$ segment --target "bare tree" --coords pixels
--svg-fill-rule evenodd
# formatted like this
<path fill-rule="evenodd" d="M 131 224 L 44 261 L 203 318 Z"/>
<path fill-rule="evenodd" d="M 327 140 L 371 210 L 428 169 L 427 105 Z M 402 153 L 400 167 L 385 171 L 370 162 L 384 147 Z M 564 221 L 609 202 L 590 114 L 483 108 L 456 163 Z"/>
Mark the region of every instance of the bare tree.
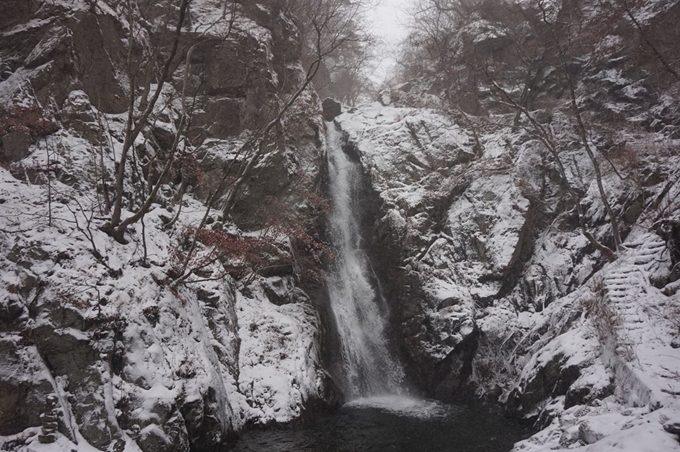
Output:
<path fill-rule="evenodd" d="M 513 128 L 521 127 L 532 136 L 542 143 L 554 160 L 565 191 L 574 203 L 581 231 L 591 244 L 610 260 L 615 260 L 621 244 L 619 221 L 606 192 L 596 147 L 591 139 L 594 131 L 578 93 L 579 78 L 583 72 L 584 62 L 575 58 L 586 52 L 588 43 L 597 42 L 605 30 L 587 24 L 578 2 L 548 3 L 544 0 L 535 0 L 529 4 L 511 4 L 486 1 L 448 0 L 427 0 L 419 4 L 414 16 L 413 29 L 409 43 L 422 50 L 412 53 L 428 60 L 430 74 L 436 76 L 453 110 L 470 110 L 469 97 L 474 96 L 480 113 L 493 109 L 497 112 L 514 113 Z M 583 196 L 572 184 L 567 176 L 562 154 L 575 139 L 587 155 L 594 171 L 594 181 L 609 221 L 614 247 L 610 248 L 596 238 L 588 228 L 586 214 L 581 204 Z M 543 101 L 542 108 L 567 120 L 576 132 L 574 137 L 566 130 L 557 135 L 548 122 L 539 119 L 532 106 L 536 86 L 541 82 L 545 83 L 547 76 L 556 87 L 553 99 Z M 566 94 L 566 99 L 560 99 L 560 89 Z"/>
<path fill-rule="evenodd" d="M 499 99 L 518 111 L 525 117 L 529 124 L 528 132 L 543 144 L 553 158 L 557 167 L 563 187 L 574 203 L 579 222 L 580 231 L 586 238 L 592 246 L 602 253 L 608 260 L 612 261 L 616 260 L 617 256 L 616 252 L 599 241 L 595 237 L 589 230 L 586 221 L 586 216 L 581 203 L 581 196 L 570 183 L 564 164 L 560 155 L 560 147 L 556 138 L 551 128 L 540 123 L 535 117 L 527 108 L 516 101 L 509 92 L 498 84 L 487 71 L 488 79 Z"/>
<path fill-rule="evenodd" d="M 651 50 L 653 54 L 668 72 L 674 77 L 676 81 L 680 81 L 680 73 L 674 68 L 663 54 L 657 45 L 655 44 L 647 31 L 635 14 L 633 9 L 636 5 L 635 0 L 618 0 L 618 3 L 632 23 L 637 31 L 640 37 L 647 47 Z"/>
<path fill-rule="evenodd" d="M 577 130 L 581 143 L 589 158 L 595 172 L 595 178 L 601 200 L 609 217 L 616 252 L 620 252 L 621 238 L 618 218 L 609 201 L 602 179 L 602 172 L 589 138 L 589 131 L 586 125 L 583 112 L 576 93 L 576 84 L 568 66 L 569 58 L 567 51 L 558 33 L 558 28 L 565 30 L 567 43 L 574 40 L 573 31 L 574 24 L 570 22 L 558 24 L 556 20 L 551 19 L 546 6 L 545 0 L 537 0 L 537 5 L 540 11 L 542 20 L 547 26 L 554 43 L 559 59 L 559 66 L 565 79 L 569 94 L 570 105 L 577 125 Z"/>
<path fill-rule="evenodd" d="M 137 138 L 146 126 L 149 118 L 152 113 L 171 74 L 171 69 L 179 48 L 183 25 L 186 18 L 190 0 L 182 0 L 179 9 L 179 16 L 177 20 L 169 54 L 164 63 L 161 71 L 158 75 L 156 88 L 150 98 L 148 98 L 148 91 L 144 91 L 144 99 L 140 100 L 140 105 L 145 105 L 144 109 L 138 115 L 135 106 L 137 99 L 135 95 L 137 86 L 136 74 L 132 69 L 135 38 L 136 29 L 135 10 L 131 0 L 127 0 L 129 31 L 127 61 L 129 84 L 128 88 L 129 92 L 127 118 L 123 145 L 116 172 L 115 187 L 115 192 L 112 215 L 104 230 L 110 233 L 119 240 L 123 240 L 120 228 L 125 188 L 125 172 L 128 155 Z"/>
<path fill-rule="evenodd" d="M 231 2 L 231 10 L 226 6 L 230 3 L 226 1 L 221 19 L 228 22 L 226 32 L 218 38 L 201 38 L 186 50 L 184 57 L 183 79 L 180 97 L 181 110 L 171 146 L 165 151 L 159 172 L 154 183 L 149 179 L 149 186 L 139 208 L 130 217 L 122 218 L 123 202 L 125 192 L 126 168 L 132 150 L 134 154 L 134 143 L 145 128 L 154 121 L 154 113 L 162 96 L 163 91 L 172 74 L 172 70 L 178 59 L 183 34 L 182 30 L 185 25 L 191 0 L 181 0 L 174 29 L 171 40 L 169 53 L 165 59 L 160 70 L 156 75 L 156 83 L 153 91 L 148 79 L 140 99 L 136 98 L 139 71 L 134 62 L 136 24 L 135 15 L 139 13 L 134 8 L 132 0 L 127 0 L 129 32 L 127 60 L 129 87 L 128 109 L 122 151 L 116 168 L 115 189 L 111 219 L 101 228 L 120 242 L 125 243 L 124 233 L 127 227 L 143 219 L 155 201 L 159 190 L 177 161 L 176 156 L 182 153 L 182 148 L 186 147 L 186 133 L 189 123 L 191 110 L 188 104 L 188 85 L 192 56 L 197 47 L 213 41 L 227 40 L 231 33 L 235 16 L 235 2 Z M 148 63 L 147 68 L 153 66 Z"/>
<path fill-rule="evenodd" d="M 223 167 L 219 182 L 206 201 L 206 209 L 196 229 L 200 230 L 204 228 L 213 208 L 220 206 L 225 218 L 229 217 L 241 191 L 253 173 L 258 163 L 270 150 L 271 145 L 276 144 L 282 129 L 282 120 L 303 93 L 309 88 L 322 66 L 324 60 L 343 46 L 360 39 L 352 31 L 352 22 L 360 12 L 360 3 L 348 3 L 343 0 L 305 0 L 305 8 L 300 11 L 310 30 L 308 38 L 313 44 L 314 56 L 308 64 L 304 77 L 295 90 L 273 110 L 263 124 L 251 133 L 250 139 L 240 146 L 229 163 Z M 186 280 L 193 270 L 191 263 L 198 244 L 195 236 L 190 239 L 187 252 L 183 254 L 182 261 L 177 267 L 175 282 L 178 283 Z"/>
<path fill-rule="evenodd" d="M 240 166 L 236 179 L 232 182 L 223 204 L 223 216 L 228 216 L 244 183 L 251 174 L 256 164 L 267 151 L 267 147 L 273 138 L 272 134 L 281 126 L 281 121 L 283 117 L 300 96 L 309 86 L 317 74 L 325 58 L 349 42 L 354 42 L 358 39 L 353 33 L 351 27 L 352 22 L 359 12 L 359 5 L 349 6 L 343 0 L 311 0 L 307 6 L 305 14 L 312 28 L 314 37 L 314 58 L 308 66 L 304 79 L 297 89 L 288 98 L 264 127 L 256 133 L 254 139 L 244 145 L 237 154 L 242 154 L 245 162 Z M 221 186 L 215 191 L 220 192 Z"/>
<path fill-rule="evenodd" d="M 376 0 L 358 0 L 350 2 L 344 2 L 336 0 L 291 0 L 288 4 L 289 12 L 295 19 L 302 36 L 302 61 L 307 67 L 318 57 L 318 38 L 319 12 L 324 8 L 336 17 L 323 27 L 327 30 L 321 40 L 321 48 L 329 48 L 332 44 L 334 30 L 342 29 L 345 37 L 344 43 L 336 48 L 323 59 L 315 77 L 314 86 L 317 92 L 321 95 L 349 103 L 355 102 L 359 95 L 370 88 L 370 78 L 376 67 L 374 63 L 376 59 L 374 52 L 378 40 L 368 31 L 370 27 L 364 20 L 364 12 L 376 4 Z"/>

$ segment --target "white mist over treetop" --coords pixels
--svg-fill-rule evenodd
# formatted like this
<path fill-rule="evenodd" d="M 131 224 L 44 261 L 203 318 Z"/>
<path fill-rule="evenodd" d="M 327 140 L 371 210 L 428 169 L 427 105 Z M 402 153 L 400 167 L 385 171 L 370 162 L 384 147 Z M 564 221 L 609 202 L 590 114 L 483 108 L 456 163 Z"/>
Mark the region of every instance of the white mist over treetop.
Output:
<path fill-rule="evenodd" d="M 401 41 L 405 39 L 408 33 L 408 9 L 414 0 L 379 0 L 376 6 L 367 11 L 367 19 L 375 35 L 382 41 L 384 48 L 378 56 L 379 64 L 373 76 L 378 83 L 385 81 L 392 73 L 395 70 L 397 49 Z"/>

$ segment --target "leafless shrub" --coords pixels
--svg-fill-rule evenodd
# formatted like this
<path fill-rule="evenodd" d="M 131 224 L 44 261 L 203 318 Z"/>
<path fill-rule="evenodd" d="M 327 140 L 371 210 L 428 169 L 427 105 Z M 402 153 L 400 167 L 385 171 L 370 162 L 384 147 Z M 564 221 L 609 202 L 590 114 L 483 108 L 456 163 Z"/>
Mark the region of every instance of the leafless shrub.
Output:
<path fill-rule="evenodd" d="M 629 360 L 633 358 L 634 354 L 630 344 L 621 338 L 619 332 L 619 328 L 622 323 L 622 319 L 613 306 L 607 295 L 607 291 L 602 277 L 597 277 L 593 283 L 593 289 L 590 294 L 582 300 L 587 316 L 589 317 L 601 344 L 605 344 L 612 343 L 617 353 L 624 359 Z"/>
<path fill-rule="evenodd" d="M 51 118 L 47 116 L 42 108 L 38 107 L 28 107 L 20 105 L 15 105 L 8 107 L 0 106 L 0 137 L 12 132 L 22 132 L 28 134 L 34 139 L 46 136 L 56 132 L 59 128 L 58 124 Z"/>

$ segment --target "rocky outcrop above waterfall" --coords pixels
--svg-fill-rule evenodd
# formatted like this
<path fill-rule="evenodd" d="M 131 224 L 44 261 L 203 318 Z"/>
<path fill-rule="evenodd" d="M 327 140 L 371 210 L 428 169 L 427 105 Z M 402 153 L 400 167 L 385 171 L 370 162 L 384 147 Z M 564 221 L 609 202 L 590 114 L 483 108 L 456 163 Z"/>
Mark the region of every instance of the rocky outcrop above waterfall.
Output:
<path fill-rule="evenodd" d="M 338 102 L 330 98 L 326 98 L 322 103 L 324 119 L 328 121 L 332 121 L 336 117 L 342 113 L 342 105 Z"/>
<path fill-rule="evenodd" d="M 102 231 L 124 140 L 128 102 L 155 88 L 161 67 L 154 65 L 169 54 L 172 40 L 167 25 L 175 20 L 175 7 L 138 1 L 130 15 L 119 1 L 5 1 L 0 8 L 0 244 L 0 450 L 33 450 L 198 451 L 219 450 L 237 433 L 248 426 L 294 422 L 322 407 L 337 405 L 341 397 L 322 366 L 324 328 L 312 298 L 315 288 L 301 273 L 304 255 L 285 238 L 270 240 L 258 260 L 259 273 L 242 261 L 221 259 L 197 270 L 191 283 L 174 285 L 171 280 L 174 257 L 186 242 L 185 230 L 199 223 L 206 208 L 204 203 L 238 150 L 269 113 L 266 106 L 292 91 L 304 75 L 299 62 L 300 43 L 297 29 L 278 1 L 236 2 L 234 21 L 222 1 L 192 0 L 180 44 L 181 53 L 193 48 L 190 59 L 176 58 L 152 119 L 134 143 L 134 161 L 127 166 L 124 205 L 136 210 L 161 171 L 159 162 L 172 146 L 180 121 L 182 92 L 186 89 L 194 112 L 183 146 L 186 158 L 172 170 L 143 221 L 130 225 L 123 245 Z M 220 231 L 223 240 L 255 241 L 273 209 L 310 209 L 305 218 L 313 223 L 318 214 L 291 193 L 292 186 L 312 188 L 319 171 L 321 119 L 318 98 L 309 89 L 292 108 L 275 146 L 265 152 L 254 177 L 245 182 L 230 219 L 215 209 L 206 220 L 211 231 Z M 132 80 L 127 70 L 142 61 L 146 62 Z M 136 41 L 132 52 L 127 53 L 129 38 Z M 301 167 L 308 178 L 300 182 Z"/>

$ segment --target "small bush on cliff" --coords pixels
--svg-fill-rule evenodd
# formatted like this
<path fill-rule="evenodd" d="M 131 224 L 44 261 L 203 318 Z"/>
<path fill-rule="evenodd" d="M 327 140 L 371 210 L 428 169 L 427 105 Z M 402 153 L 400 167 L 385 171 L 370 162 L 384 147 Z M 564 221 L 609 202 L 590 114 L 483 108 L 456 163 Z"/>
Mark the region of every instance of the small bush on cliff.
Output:
<path fill-rule="evenodd" d="M 271 246 L 266 240 L 248 237 L 240 237 L 225 231 L 191 227 L 186 227 L 179 236 L 179 242 L 170 251 L 170 270 L 168 275 L 171 279 L 182 280 L 193 274 L 199 274 L 218 261 L 223 263 L 224 272 L 216 278 L 220 278 L 228 274 L 236 278 L 243 277 L 247 268 L 261 265 L 264 261 L 263 255 L 266 249 Z M 200 244 L 200 250 L 192 250 L 192 244 Z"/>
<path fill-rule="evenodd" d="M 49 135 L 57 131 L 59 127 L 57 123 L 46 115 L 43 109 L 37 106 L 29 107 L 18 105 L 6 107 L 0 105 L 0 137 L 4 136 L 11 132 L 19 132 L 27 134 L 31 136 L 31 138 L 35 139 Z"/>
<path fill-rule="evenodd" d="M 283 199 L 272 197 L 267 198 L 263 204 L 266 216 L 263 220 L 265 226 L 257 235 L 239 236 L 221 229 L 209 229 L 202 227 L 188 227 L 184 229 L 170 251 L 170 270 L 167 275 L 174 281 L 173 285 L 189 282 L 192 275 L 197 275 L 202 279 L 219 279 L 227 275 L 239 280 L 250 274 L 246 284 L 257 274 L 291 274 L 299 281 L 314 285 L 322 284 L 325 276 L 323 270 L 325 260 L 332 259 L 334 255 L 330 245 L 322 238 L 321 225 L 315 223 L 314 219 L 320 219 L 318 214 L 329 209 L 328 201 L 318 193 L 301 188 L 296 194 L 301 196 L 301 203 L 296 205 L 288 198 Z M 222 265 L 222 271 L 215 274 L 208 268 L 219 261 Z M 272 211 L 277 212 L 276 218 L 271 216 Z"/>

